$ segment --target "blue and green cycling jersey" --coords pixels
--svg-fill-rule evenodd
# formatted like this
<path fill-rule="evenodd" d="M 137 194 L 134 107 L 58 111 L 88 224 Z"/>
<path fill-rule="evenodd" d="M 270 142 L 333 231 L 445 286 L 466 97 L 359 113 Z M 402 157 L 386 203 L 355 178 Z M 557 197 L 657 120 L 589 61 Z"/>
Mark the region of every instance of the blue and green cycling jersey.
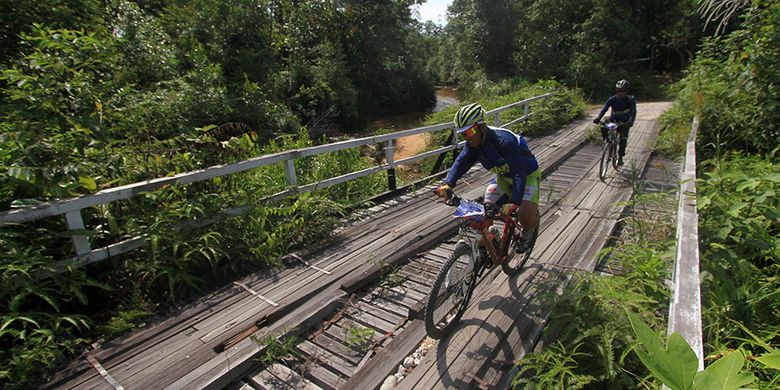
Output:
<path fill-rule="evenodd" d="M 538 163 L 535 157 L 530 151 L 526 141 L 523 136 L 517 135 L 506 129 L 488 126 L 485 132 L 485 139 L 482 145 L 478 147 L 471 147 L 467 143 L 454 162 L 444 182 L 453 187 L 458 181 L 478 160 L 485 169 L 512 180 L 512 202 L 519 205 L 522 201 L 525 185 L 526 176 L 538 169 Z"/>
<path fill-rule="evenodd" d="M 632 95 L 628 95 L 623 98 L 618 97 L 617 95 L 612 95 L 607 101 L 597 116 L 597 119 L 601 119 L 609 108 L 612 108 L 610 120 L 614 122 L 620 122 L 628 124 L 629 126 L 633 125 L 637 113 L 636 104 L 636 98 Z"/>

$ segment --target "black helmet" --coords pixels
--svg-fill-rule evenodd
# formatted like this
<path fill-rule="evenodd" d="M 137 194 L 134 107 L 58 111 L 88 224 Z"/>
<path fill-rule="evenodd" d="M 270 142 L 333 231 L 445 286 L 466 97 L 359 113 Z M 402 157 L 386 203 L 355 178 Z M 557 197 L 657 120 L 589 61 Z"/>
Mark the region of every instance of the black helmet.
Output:
<path fill-rule="evenodd" d="M 617 82 L 615 86 L 616 89 L 627 89 L 630 87 L 630 83 L 627 80 L 623 79 L 618 81 Z"/>

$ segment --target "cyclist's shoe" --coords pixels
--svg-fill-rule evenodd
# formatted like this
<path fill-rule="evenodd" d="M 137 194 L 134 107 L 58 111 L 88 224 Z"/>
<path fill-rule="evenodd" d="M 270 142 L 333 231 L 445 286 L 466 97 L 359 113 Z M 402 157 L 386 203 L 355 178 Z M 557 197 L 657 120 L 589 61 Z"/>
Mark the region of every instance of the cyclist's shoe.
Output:
<path fill-rule="evenodd" d="M 624 161 L 622 156 L 618 158 L 618 166 L 622 166 L 624 165 Z"/>
<path fill-rule="evenodd" d="M 525 232 L 519 239 L 515 244 L 515 253 L 523 253 L 527 252 L 532 243 L 533 237 L 533 232 Z"/>

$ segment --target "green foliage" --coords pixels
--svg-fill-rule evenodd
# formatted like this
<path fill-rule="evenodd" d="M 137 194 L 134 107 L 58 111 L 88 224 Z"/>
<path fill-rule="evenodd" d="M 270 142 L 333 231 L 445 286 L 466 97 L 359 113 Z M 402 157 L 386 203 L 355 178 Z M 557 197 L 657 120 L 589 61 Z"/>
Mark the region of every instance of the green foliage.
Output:
<path fill-rule="evenodd" d="M 21 383 L 42 368 L 49 367 L 55 359 L 65 353 L 72 352 L 81 341 L 77 336 L 91 327 L 92 322 L 87 316 L 77 313 L 89 303 L 89 294 L 108 287 L 88 277 L 83 270 L 71 270 L 61 274 L 54 271 L 50 266 L 52 260 L 44 246 L 44 240 L 30 239 L 12 227 L 0 231 L 0 300 L 0 345 L 4 345 L 0 353 L 0 358 L 6 363 L 0 371 L 0 382 Z"/>
<path fill-rule="evenodd" d="M 27 56 L 8 69 L 3 70 L 0 80 L 8 86 L 2 92 L 3 105 L 1 109 L 2 149 L 0 164 L 7 173 L 0 177 L 1 194 L 0 205 L 7 209 L 12 199 L 74 196 L 82 191 L 78 178 L 91 176 L 91 141 L 111 138 L 103 126 L 103 110 L 116 92 L 117 85 L 112 80 L 112 65 L 116 58 L 115 48 L 105 29 L 90 33 L 68 30 L 49 30 L 37 24 L 31 34 L 25 37 L 25 44 L 34 48 Z"/>
<path fill-rule="evenodd" d="M 252 340 L 256 342 L 263 350 L 257 360 L 268 366 L 279 361 L 284 358 L 297 356 L 299 353 L 296 347 L 301 341 L 297 336 L 283 336 L 273 333 L 269 333 L 259 338 L 252 335 Z"/>
<path fill-rule="evenodd" d="M 705 157 L 728 150 L 767 153 L 773 150 L 780 135 L 780 105 L 780 94 L 774 86 L 780 79 L 780 72 L 776 65 L 780 58 L 780 4 L 772 1 L 755 1 L 746 9 L 741 29 L 735 31 L 724 37 L 714 38 L 707 41 L 696 60 L 689 69 L 685 78 L 674 88 L 678 103 L 691 115 L 695 112 L 700 118 L 701 126 L 698 136 L 698 143 Z M 685 115 L 679 115 L 679 119 L 685 119 Z"/>
<path fill-rule="evenodd" d="M 551 388 L 562 388 L 587 383 L 586 388 L 635 388 L 644 383 L 642 379 L 646 370 L 637 356 L 630 354 L 633 343 L 627 336 L 632 333 L 631 323 L 625 313 L 626 309 L 642 314 L 643 320 L 658 328 L 664 326 L 664 314 L 668 308 L 669 291 L 664 282 L 668 279 L 670 264 L 673 258 L 672 230 L 665 227 L 670 222 L 656 219 L 644 209 L 663 208 L 668 197 L 639 194 L 631 204 L 632 215 L 623 220 L 625 240 L 619 245 L 602 250 L 600 261 L 606 261 L 620 272 L 607 277 L 586 273 L 576 273 L 574 280 L 561 295 L 551 293 L 549 299 L 554 302 L 544 339 L 550 341 L 554 338 L 556 343 L 539 353 L 528 353 L 518 363 L 523 374 L 515 378 L 518 388 Z M 566 374 L 573 381 L 568 386 L 552 385 L 547 370 Z M 568 362 L 566 371 L 562 369 L 561 362 Z M 656 232 L 652 229 L 653 225 L 661 225 Z M 537 378 L 547 378 L 544 384 Z"/>
<path fill-rule="evenodd" d="M 345 341 L 350 348 L 362 349 L 366 347 L 368 343 L 372 340 L 374 333 L 373 329 L 357 325 L 349 325 L 345 330 Z"/>
<path fill-rule="evenodd" d="M 656 150 L 666 157 L 671 158 L 678 158 L 684 155 L 688 138 L 690 135 L 693 117 L 691 112 L 679 101 L 675 101 L 671 107 L 660 116 L 661 130 L 656 146 Z"/>
<path fill-rule="evenodd" d="M 728 354 L 707 367 L 704 371 L 698 372 L 698 360 L 695 353 L 683 338 L 677 332 L 670 335 L 665 348 L 660 337 L 640 319 L 634 313 L 626 312 L 640 343 L 634 350 L 648 369 L 660 380 L 671 389 L 676 390 L 703 389 L 721 389 L 736 390 L 754 382 L 756 378 L 752 372 L 742 372 L 745 360 L 741 351 L 735 351 Z"/>
<path fill-rule="evenodd" d="M 702 278 L 702 295 L 705 353 L 715 358 L 735 350 L 722 365 L 743 366 L 742 354 L 748 357 L 744 369 L 756 377 L 756 388 L 773 388 L 780 382 L 780 374 L 770 366 L 755 363 L 752 355 L 763 351 L 762 356 L 775 354 L 780 330 L 779 269 L 780 247 L 778 225 L 778 168 L 776 155 L 777 123 L 780 110 L 777 105 L 777 90 L 773 87 L 780 78 L 776 64 L 780 55 L 777 44 L 780 7 L 776 1 L 748 2 L 739 24 L 728 35 L 707 41 L 684 79 L 672 89 L 678 98 L 664 123 L 669 145 L 680 144 L 688 130 L 695 112 L 701 123 L 697 138 L 697 153 L 700 161 L 697 199 L 700 221 L 699 229 Z M 705 11 L 717 3 L 729 11 L 736 2 L 705 2 Z"/>
<path fill-rule="evenodd" d="M 544 352 L 539 354 L 533 354 L 518 362 L 521 367 L 517 375 L 513 380 L 511 385 L 513 389 L 559 388 L 564 389 L 580 389 L 585 388 L 594 381 L 593 377 L 577 370 L 579 361 L 587 354 L 577 351 L 583 344 L 577 344 L 570 350 L 560 342 L 549 348 Z"/>
<path fill-rule="evenodd" d="M 780 171 L 774 157 L 768 156 L 734 154 L 727 159 L 702 162 L 703 173 L 697 184 L 700 219 L 700 248 L 701 252 L 703 321 L 705 336 L 705 348 L 713 353 L 737 348 L 748 355 L 753 351 L 764 351 L 768 354 L 776 353 L 776 345 L 780 332 L 780 298 L 777 293 L 780 289 L 780 280 L 778 276 L 780 252 L 780 235 L 777 224 L 779 207 L 777 194 L 780 178 Z M 766 366 L 748 362 L 747 369 L 755 374 L 759 383 L 780 383 L 780 373 Z"/>
<path fill-rule="evenodd" d="M 605 96 L 612 90 L 615 80 L 626 78 L 637 81 L 634 91 L 642 96 L 660 96 L 652 87 L 658 83 L 643 75 L 680 70 L 686 66 L 701 37 L 701 23 L 696 12 L 697 0 L 641 2 L 582 1 L 576 0 L 529 0 L 510 2 L 500 2 L 481 0 L 460 0 L 452 3 L 448 10 L 448 23 L 442 30 L 428 29 L 426 33 L 438 42 L 439 49 L 429 60 L 429 67 L 439 82 L 456 83 L 462 86 L 472 85 L 475 74 L 482 74 L 489 79 L 511 76 L 522 77 L 532 81 L 540 79 L 556 79 L 583 90 L 590 96 Z"/>
<path fill-rule="evenodd" d="M 754 382 L 756 378 L 752 373 L 740 372 L 743 366 L 745 361 L 744 357 L 740 351 L 735 351 L 720 359 L 711 365 L 704 371 L 696 375 L 694 382 L 694 389 L 715 389 L 734 390 L 743 388 L 744 386 Z"/>
<path fill-rule="evenodd" d="M 17 56 L 21 48 L 25 46 L 21 37 L 34 30 L 34 24 L 44 22 L 52 29 L 89 29 L 95 24 L 101 22 L 104 15 L 101 8 L 102 2 L 95 0 L 71 0 L 64 4 L 61 0 L 19 0 L 0 3 L 0 25 L 4 26 L 0 34 L 0 63 L 3 67 Z"/>
<path fill-rule="evenodd" d="M 106 324 L 97 327 L 97 331 L 109 338 L 115 337 L 135 328 L 137 321 L 152 315 L 152 313 L 144 310 L 120 310 L 117 315 L 112 317 Z"/>
<path fill-rule="evenodd" d="M 655 332 L 633 313 L 626 311 L 632 327 L 641 345 L 633 349 L 644 365 L 662 382 L 674 390 L 689 390 L 693 388 L 693 381 L 698 368 L 697 356 L 684 339 L 677 332 L 670 335 L 666 346 Z"/>

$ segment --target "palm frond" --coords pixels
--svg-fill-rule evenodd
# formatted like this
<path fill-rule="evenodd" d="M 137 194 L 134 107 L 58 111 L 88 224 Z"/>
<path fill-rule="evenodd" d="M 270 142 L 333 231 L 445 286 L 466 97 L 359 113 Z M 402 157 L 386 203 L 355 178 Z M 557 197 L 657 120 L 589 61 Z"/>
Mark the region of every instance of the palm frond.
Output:
<path fill-rule="evenodd" d="M 718 35 L 724 31 L 728 23 L 735 14 L 741 9 L 750 3 L 750 0 L 700 0 L 698 11 L 705 19 L 705 29 L 710 22 L 716 22 L 718 23 L 715 34 Z"/>

